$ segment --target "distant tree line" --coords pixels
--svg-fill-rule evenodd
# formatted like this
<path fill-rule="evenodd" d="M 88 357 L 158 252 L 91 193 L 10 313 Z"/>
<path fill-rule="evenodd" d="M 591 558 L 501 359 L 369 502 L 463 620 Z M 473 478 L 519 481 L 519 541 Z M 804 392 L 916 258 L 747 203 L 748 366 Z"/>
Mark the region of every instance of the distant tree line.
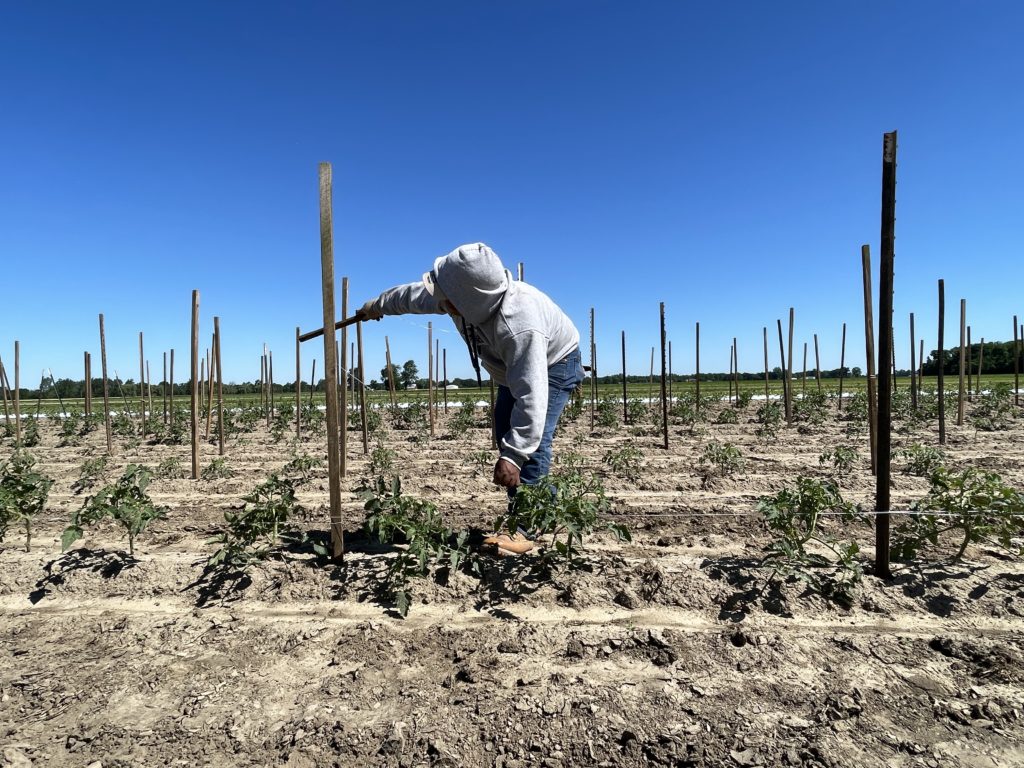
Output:
<path fill-rule="evenodd" d="M 21 387 L 20 394 L 21 399 L 46 398 L 83 398 L 85 391 L 84 379 L 55 378 L 44 377 L 37 388 Z M 1014 369 L 1014 342 L 1007 341 L 984 343 L 983 375 L 1012 373 Z M 400 366 L 391 365 L 396 389 L 425 389 L 428 380 L 419 377 L 418 367 L 412 359 Z M 108 389 L 111 397 L 138 397 L 139 387 L 136 381 L 130 378 L 125 380 L 109 379 Z M 225 383 L 223 389 L 225 395 L 259 395 L 262 385 L 258 379 L 251 382 Z M 945 375 L 959 375 L 960 350 L 958 346 L 943 351 L 941 358 Z M 821 370 L 821 379 L 856 378 L 863 376 L 862 368 L 855 366 Z M 935 376 L 938 372 L 940 356 L 938 350 L 932 350 L 923 365 L 924 376 Z M 380 370 L 380 379 L 366 381 L 368 389 L 386 390 L 390 387 L 387 366 Z M 443 382 L 463 388 L 476 388 L 478 379 L 456 377 Z M 732 375 L 723 372 L 701 372 L 701 381 L 727 381 Z M 970 346 L 969 358 L 972 362 L 972 370 L 976 371 L 982 344 L 976 343 Z M 176 397 L 190 395 L 190 385 L 187 381 L 174 383 L 173 393 Z M 622 384 L 622 373 L 597 377 L 598 384 Z M 295 381 L 274 383 L 273 392 L 294 393 Z M 763 380 L 763 371 L 738 373 L 742 381 Z M 650 381 L 650 375 L 627 375 L 626 382 L 639 385 Z M 670 378 L 675 384 L 694 380 L 694 374 L 674 373 Z M 102 397 L 102 379 L 92 379 L 92 397 Z M 171 392 L 168 382 L 152 383 L 154 396 L 164 391 Z M 769 371 L 769 380 L 782 380 L 782 367 L 776 366 Z M 323 392 L 326 388 L 326 380 L 321 378 L 314 387 L 314 391 Z M 910 369 L 897 369 L 897 376 L 910 376 Z M 817 369 L 807 369 L 808 378 L 817 378 Z M 309 392 L 309 381 L 303 381 L 303 390 Z M 1018 362 L 1020 371 L 1024 374 L 1024 360 Z M 802 376 L 802 369 L 794 369 L 794 376 Z M 489 387 L 489 379 L 485 377 L 482 381 L 484 387 Z M 349 373 L 348 384 L 352 383 L 353 372 Z"/>

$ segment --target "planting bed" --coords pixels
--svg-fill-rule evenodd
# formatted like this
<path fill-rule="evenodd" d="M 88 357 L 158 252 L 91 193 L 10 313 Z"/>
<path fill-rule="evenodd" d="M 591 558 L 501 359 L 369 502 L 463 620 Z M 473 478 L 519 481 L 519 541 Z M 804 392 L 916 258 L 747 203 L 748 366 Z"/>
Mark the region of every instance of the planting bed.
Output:
<path fill-rule="evenodd" d="M 622 544 L 605 532 L 587 538 L 588 564 L 541 578 L 533 567 L 538 557 L 485 559 L 481 578 L 459 571 L 413 582 L 410 614 L 401 619 L 379 585 L 392 551 L 361 536 L 362 503 L 354 494 L 370 463 L 353 431 L 344 489 L 348 551 L 341 565 L 326 564 L 302 546 L 253 566 L 242 580 L 203 573 L 225 510 L 290 459 L 292 447 L 262 431 L 229 439 L 226 461 L 236 476 L 217 480 L 156 479 L 149 492 L 170 511 L 137 539 L 135 560 L 112 523 L 94 527 L 66 555 L 60 553 L 60 534 L 83 499 L 70 488 L 84 459 L 104 452 L 102 429 L 76 447 L 59 447 L 56 427 L 44 424 L 38 469 L 56 479 L 45 512 L 34 523 L 33 550 L 25 553 L 21 531 L 11 528 L 0 555 L 0 756 L 11 766 L 289 765 L 607 766 L 1024 766 L 1024 572 L 1019 561 L 986 544 L 969 547 L 962 563 L 950 564 L 956 542 L 925 550 L 886 584 L 866 575 L 851 604 L 836 605 L 791 583 L 762 591 L 756 567 L 770 538 L 757 511 L 758 497 L 777 492 L 799 474 L 834 477 L 818 460 L 822 451 L 849 443 L 860 453 L 854 468 L 837 478 L 844 497 L 872 508 L 874 490 L 865 435 L 849 438 L 834 417 L 807 435 L 792 427 L 766 443 L 755 436 L 752 403 L 734 424 L 706 424 L 699 436 L 675 424 L 668 452 L 650 427 L 590 429 L 587 412 L 557 436 L 555 454 L 579 453 L 589 471 L 601 473 L 617 521 L 629 523 L 634 540 Z M 394 450 L 404 492 L 436 502 L 450 526 L 484 532 L 502 510 L 504 496 L 468 458 L 490 446 L 484 427 L 447 440 L 442 416 L 434 440 L 413 444 L 409 432 L 384 428 L 379 440 Z M 950 426 L 947 452 L 954 467 L 983 466 L 1019 489 L 1024 483 L 1024 420 L 1017 418 L 1007 432 Z M 297 525 L 316 534 L 328 526 L 326 470 L 320 467 L 300 490 Z M 131 461 L 154 466 L 174 455 L 189 467 L 188 446 L 118 445 L 108 482 Z M 712 440 L 736 444 L 746 464 L 733 475 L 706 479 L 698 457 Z M 641 450 L 644 463 L 635 482 L 615 476 L 601 458 L 629 442 Z M 928 480 L 902 473 L 895 462 L 893 507 L 903 510 L 926 493 Z M 872 552 L 872 528 L 829 519 L 827 526 Z M 937 444 L 935 429 L 921 428 L 893 442 Z M 324 438 L 305 440 L 298 450 L 325 456 Z M 203 445 L 202 468 L 216 457 L 216 446 Z"/>

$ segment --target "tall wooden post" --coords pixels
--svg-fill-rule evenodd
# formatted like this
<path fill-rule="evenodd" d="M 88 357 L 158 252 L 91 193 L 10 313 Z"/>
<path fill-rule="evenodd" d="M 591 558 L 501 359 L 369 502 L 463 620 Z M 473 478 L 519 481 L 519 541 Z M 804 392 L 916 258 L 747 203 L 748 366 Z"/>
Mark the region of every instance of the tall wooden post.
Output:
<path fill-rule="evenodd" d="M 161 389 L 163 416 L 163 422 L 166 427 L 168 420 L 167 386 L 168 379 L 167 356 L 167 352 L 163 351 L 163 375 L 161 383 Z"/>
<path fill-rule="evenodd" d="M 981 337 L 979 347 L 979 358 L 976 381 L 976 394 L 980 397 L 983 391 L 981 381 L 983 365 L 984 345 L 984 337 Z"/>
<path fill-rule="evenodd" d="M 443 397 L 443 405 L 445 416 L 448 412 L 448 403 L 447 392 L 448 386 L 446 360 L 446 347 L 442 351 L 442 382 L 441 382 Z"/>
<path fill-rule="evenodd" d="M 892 387 L 890 361 L 894 354 L 893 333 L 894 249 L 896 148 L 897 135 L 894 131 L 883 136 L 883 150 L 880 253 L 879 307 L 879 383 L 876 502 L 875 531 L 875 575 L 882 578 L 890 578 L 890 514 L 891 417 Z"/>
<path fill-rule="evenodd" d="M 790 402 L 789 393 L 789 388 L 786 371 L 786 358 L 783 333 L 781 319 L 777 319 L 778 338 L 780 351 L 780 376 L 782 381 L 783 393 L 783 402 L 784 410 L 788 424 L 791 423 L 791 416 L 789 412 L 789 406 Z"/>
<path fill-rule="evenodd" d="M 326 389 L 327 446 L 328 451 L 331 540 L 332 558 L 341 559 L 344 551 L 344 534 L 341 505 L 341 462 L 338 437 L 339 422 L 335 320 L 335 291 L 332 212 L 332 169 L 330 163 L 319 163 L 319 191 L 322 292 Z"/>
<path fill-rule="evenodd" d="M 622 361 L 622 382 L 623 404 L 623 421 L 624 425 L 628 423 L 627 390 L 626 371 L 626 340 L 624 329 L 621 333 Z"/>
<path fill-rule="evenodd" d="M 807 342 L 804 342 L 803 349 L 803 359 L 802 382 L 802 387 L 801 392 L 802 398 L 806 396 L 807 365 L 808 347 Z"/>
<path fill-rule="evenodd" d="M 738 369 L 738 349 L 736 336 L 735 338 L 734 336 L 732 346 L 732 355 L 734 375 L 734 384 L 736 403 L 738 405 L 739 397 L 740 379 Z"/>
<path fill-rule="evenodd" d="M 430 436 L 434 438 L 435 432 L 434 399 L 433 396 L 433 353 L 432 322 L 428 322 L 427 330 L 428 334 L 428 360 L 427 371 L 428 375 L 427 380 L 428 387 L 427 394 L 428 401 L 429 423 Z"/>
<path fill-rule="evenodd" d="M 340 358 L 340 372 L 338 380 L 342 383 L 340 394 L 339 414 L 340 422 L 340 477 L 344 479 L 347 475 L 348 438 L 348 429 L 349 409 L 355 404 L 349 402 L 348 384 L 352 367 L 356 362 L 349 359 L 348 350 L 348 327 L 341 328 L 340 356 L 336 348 L 336 353 Z M 349 280 L 347 276 L 343 276 L 341 280 L 342 320 L 348 319 L 348 306 Z"/>
<path fill-rule="evenodd" d="M 971 336 L 971 326 L 967 324 L 966 333 L 966 352 L 967 356 L 966 363 L 966 369 L 967 385 L 966 394 L 968 401 L 973 401 L 972 389 L 973 379 L 972 373 L 973 361 L 973 354 Z"/>
<path fill-rule="evenodd" d="M 295 383 L 295 415 L 296 441 L 301 440 L 301 343 L 300 339 L 301 333 L 300 328 L 296 326 L 295 357 L 296 364 L 295 371 L 296 378 Z"/>
<path fill-rule="evenodd" d="M 364 450 L 364 454 L 369 454 L 368 441 L 368 427 L 366 397 L 366 381 L 363 351 L 362 332 L 362 322 L 357 322 L 356 327 L 358 359 L 358 376 L 359 384 L 362 438 Z"/>
<path fill-rule="evenodd" d="M 674 402 L 673 387 L 673 369 L 672 346 L 672 341 L 668 339 L 668 378 L 667 382 L 668 390 L 668 400 L 670 404 Z M 700 407 L 699 401 L 696 405 L 697 410 L 699 411 Z"/>
<path fill-rule="evenodd" d="M 648 396 L 648 407 L 653 409 L 653 383 L 655 348 L 652 346 L 651 350 L 650 361 L 649 385 Z"/>
<path fill-rule="evenodd" d="M 966 357 L 965 353 L 966 335 L 966 300 L 961 298 L 960 305 L 960 326 L 958 395 L 957 426 L 963 426 L 965 407 L 965 371 Z"/>
<path fill-rule="evenodd" d="M 1014 381 L 1014 401 L 1015 405 L 1019 405 L 1019 361 L 1020 355 L 1019 351 L 1018 322 L 1017 315 L 1013 315 L 1013 359 Z"/>
<path fill-rule="evenodd" d="M 660 331 L 661 353 L 661 389 L 662 411 L 663 443 L 663 448 L 667 450 L 669 446 L 668 411 L 667 380 L 666 339 L 665 308 L 664 302 L 660 302 Z"/>
<path fill-rule="evenodd" d="M 84 411 L 87 416 L 91 415 L 91 376 L 90 367 L 89 354 L 86 350 L 83 354 L 84 374 Z M 5 404 L 5 413 L 6 411 L 6 402 Z"/>
<path fill-rule="evenodd" d="M 820 363 L 819 345 L 818 340 L 818 334 L 813 334 L 815 354 L 815 368 L 818 392 L 822 393 L 822 373 Z"/>
<path fill-rule="evenodd" d="M 787 396 L 789 400 L 789 405 L 787 411 L 787 421 L 791 423 L 793 415 L 793 402 L 794 398 L 793 387 L 793 357 L 794 319 L 794 308 L 791 307 L 789 311 L 789 320 L 786 375 L 787 381 Z"/>
<path fill-rule="evenodd" d="M 144 440 L 147 433 L 146 414 L 146 407 L 144 391 L 145 373 L 143 332 L 139 331 L 139 367 L 140 375 L 139 382 L 140 404 L 141 426 L 141 435 Z"/>
<path fill-rule="evenodd" d="M 15 375 L 14 398 L 15 428 L 16 432 L 15 443 L 18 449 L 22 448 L 20 414 L 20 342 L 15 339 L 14 346 L 14 359 Z"/>
<path fill-rule="evenodd" d="M 696 321 L 695 328 L 695 392 L 696 402 L 699 407 L 700 399 L 700 386 L 701 382 L 700 367 L 700 324 Z"/>
<path fill-rule="evenodd" d="M 910 350 L 911 368 L 910 372 L 911 378 L 911 404 L 914 412 L 918 411 L 918 388 L 920 383 L 917 377 L 916 362 L 916 352 L 915 329 L 914 313 L 910 313 L 909 317 L 910 327 Z"/>
<path fill-rule="evenodd" d="M 169 398 L 169 422 L 172 433 L 173 429 L 175 417 L 173 399 L 174 401 L 174 365 L 175 351 L 172 347 L 170 351 Z"/>
<path fill-rule="evenodd" d="M 385 335 L 386 355 L 386 361 L 388 377 L 391 404 L 392 408 L 397 408 L 397 404 L 396 385 L 391 357 L 388 337 Z"/>
<path fill-rule="evenodd" d="M 496 450 L 498 446 L 498 437 L 496 431 L 495 406 L 495 387 L 493 377 L 489 375 L 490 414 L 491 423 L 490 426 L 492 449 Z"/>
<path fill-rule="evenodd" d="M 842 409 L 843 393 L 843 388 L 845 369 L 845 356 L 846 334 L 846 323 L 844 322 L 842 326 L 841 357 L 839 379 L 838 406 L 838 410 L 840 413 Z"/>
<path fill-rule="evenodd" d="M 218 447 L 219 455 L 223 456 L 225 452 L 225 436 L 223 390 L 222 358 L 221 357 L 221 337 L 219 323 L 219 316 L 214 316 L 214 344 L 217 375 L 217 399 L 218 421 Z"/>
<path fill-rule="evenodd" d="M 192 290 L 191 352 L 191 424 L 192 466 L 192 480 L 199 480 L 199 438 L 198 427 L 200 390 L 199 385 L 199 290 Z"/>
<path fill-rule="evenodd" d="M 877 473 L 877 459 L 876 406 L 877 408 L 874 332 L 874 325 L 871 280 L 871 263 L 869 246 L 865 244 L 862 248 L 862 261 L 864 301 L 865 335 L 867 375 L 867 384 L 869 436 L 872 475 Z M 888 368 L 887 364 L 882 367 Z"/>
<path fill-rule="evenodd" d="M 7 385 L 6 374 L 3 364 L 2 357 L 0 357 L 0 392 L 2 392 L 5 426 L 9 431 L 10 427 L 9 396 L 9 389 Z"/>
<path fill-rule="evenodd" d="M 770 399 L 769 377 L 768 358 L 768 349 L 767 328 L 766 325 L 763 329 L 763 341 L 764 363 L 765 400 L 766 407 Z"/>
<path fill-rule="evenodd" d="M 938 342 L 937 359 L 938 363 L 937 382 L 938 411 L 939 427 L 939 444 L 946 445 L 944 369 L 945 365 L 944 342 L 944 310 L 945 306 L 944 289 L 944 280 L 938 279 Z"/>
<path fill-rule="evenodd" d="M 596 367 L 595 334 L 595 310 L 591 306 L 590 313 L 590 378 L 591 376 L 590 387 L 591 399 L 590 406 L 590 423 L 591 431 L 594 431 L 596 420 L 596 409 L 597 387 L 596 381 L 597 375 Z"/>
<path fill-rule="evenodd" d="M 104 418 L 108 455 L 113 455 L 112 429 L 110 417 L 109 394 L 109 389 L 105 343 L 105 338 L 104 317 L 102 313 L 99 316 L 99 323 L 101 354 L 101 362 L 103 386 L 103 402 Z"/>

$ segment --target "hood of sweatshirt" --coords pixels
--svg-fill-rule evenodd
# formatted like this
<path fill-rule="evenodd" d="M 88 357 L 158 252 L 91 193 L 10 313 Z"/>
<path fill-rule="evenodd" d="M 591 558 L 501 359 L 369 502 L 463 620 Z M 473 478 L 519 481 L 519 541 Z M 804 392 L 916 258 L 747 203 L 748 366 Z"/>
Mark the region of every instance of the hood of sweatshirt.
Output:
<path fill-rule="evenodd" d="M 474 324 L 481 324 L 495 313 L 513 282 L 511 274 L 505 269 L 497 255 L 487 246 L 481 243 L 462 245 L 436 261 L 431 275 L 444 295 L 468 322 Z"/>

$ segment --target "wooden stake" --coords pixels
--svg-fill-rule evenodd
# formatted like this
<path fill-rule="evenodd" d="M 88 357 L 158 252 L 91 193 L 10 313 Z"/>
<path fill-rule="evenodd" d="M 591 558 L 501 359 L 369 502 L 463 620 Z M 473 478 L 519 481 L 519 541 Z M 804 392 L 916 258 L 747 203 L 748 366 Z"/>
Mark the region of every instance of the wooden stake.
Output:
<path fill-rule="evenodd" d="M 446 354 L 446 347 L 442 351 L 442 372 L 443 378 L 442 382 L 443 402 L 444 412 L 447 416 L 448 410 L 447 387 L 448 386 L 447 379 Z"/>
<path fill-rule="evenodd" d="M 20 342 L 15 339 L 14 346 L 14 355 L 15 375 L 14 398 L 15 428 L 16 432 L 15 443 L 19 450 L 22 446 L 21 435 L 20 412 Z"/>
<path fill-rule="evenodd" d="M 844 322 L 842 326 L 841 357 L 840 371 L 839 376 L 838 410 L 840 413 L 842 409 L 843 393 L 843 388 L 845 369 L 845 356 L 846 334 L 846 323 Z"/>
<path fill-rule="evenodd" d="M 434 401 L 433 392 L 433 353 L 432 322 L 428 322 L 427 330 L 428 334 L 428 362 L 427 371 L 428 375 L 427 379 L 428 389 L 427 393 L 428 397 L 429 425 L 430 436 L 434 438 L 435 432 Z"/>
<path fill-rule="evenodd" d="M 489 379 L 490 403 L 491 424 L 490 426 L 492 449 L 496 450 L 498 445 L 497 440 L 495 412 L 495 387 L 493 379 L 493 375 Z"/>
<path fill-rule="evenodd" d="M 783 402 L 784 410 L 788 424 L 791 420 L 789 413 L 789 390 L 786 372 L 786 359 L 784 343 L 783 331 L 781 323 L 781 319 L 777 319 L 778 336 L 780 352 L 780 376 L 782 381 L 783 393 Z"/>
<path fill-rule="evenodd" d="M 368 441 L 368 424 L 366 400 L 366 380 L 363 351 L 362 334 L 362 328 L 363 322 L 358 322 L 356 327 L 358 358 L 358 376 L 360 396 L 361 426 L 364 451 L 364 455 L 369 454 Z"/>
<path fill-rule="evenodd" d="M 767 328 L 766 325 L 763 329 L 763 341 L 764 363 L 765 400 L 766 407 L 770 399 L 769 377 L 768 358 L 768 351 Z"/>
<path fill-rule="evenodd" d="M 348 432 L 349 409 L 355 403 L 350 403 L 348 385 L 350 379 L 351 369 L 355 364 L 355 360 L 351 360 L 348 354 L 348 326 L 341 328 L 340 351 L 340 373 L 339 380 L 342 384 L 340 391 L 339 415 L 340 421 L 340 478 L 347 478 Z M 342 315 L 343 320 L 348 319 L 349 278 L 343 275 L 341 283 Z"/>
<path fill-rule="evenodd" d="M 738 405 L 740 383 L 738 368 L 738 349 L 736 336 L 735 338 L 734 336 L 732 346 L 732 357 L 734 376 L 735 380 L 734 384 L 735 402 Z"/>
<path fill-rule="evenodd" d="M 386 355 L 386 362 L 389 385 L 390 399 L 392 407 L 397 409 L 397 402 L 396 385 L 391 357 L 388 337 L 385 335 Z"/>
<path fill-rule="evenodd" d="M 105 344 L 104 317 L 102 313 L 99 316 L 99 324 L 101 351 L 101 362 L 103 386 L 103 402 L 104 418 L 108 455 L 113 455 L 112 427 L 110 418 L 109 397 L 109 390 Z"/>
<path fill-rule="evenodd" d="M 623 404 L 623 425 L 628 424 L 627 391 L 626 370 L 626 340 L 624 329 L 621 333 L 622 361 L 622 382 Z"/>
<path fill-rule="evenodd" d="M 273 366 L 272 350 L 268 354 L 268 379 L 270 398 L 270 415 L 272 421 L 275 414 L 275 398 L 274 389 Z"/>
<path fill-rule="evenodd" d="M 144 363 L 143 331 L 139 331 L 139 370 L 140 374 L 139 383 L 140 405 L 141 427 L 141 436 L 144 440 L 147 433 L 146 416 L 145 397 L 143 388 L 145 380 Z"/>
<path fill-rule="evenodd" d="M 309 403 L 312 407 L 314 400 L 314 394 L 316 383 L 315 377 L 316 363 L 316 358 L 313 359 L 311 374 L 310 392 Z"/>
<path fill-rule="evenodd" d="M 894 360 L 893 327 L 894 247 L 896 146 L 897 135 L 894 131 L 883 135 L 883 146 L 880 255 L 879 306 L 879 394 L 877 436 L 877 466 L 875 536 L 875 575 L 881 578 L 890 578 L 890 514 L 891 424 L 892 383 L 889 376 L 895 377 L 889 366 L 890 357 Z"/>
<path fill-rule="evenodd" d="M 667 374 L 665 309 L 665 302 L 660 302 L 660 332 L 661 354 L 661 388 L 663 439 L 663 448 L 667 450 L 669 446 L 668 411 Z"/>
<path fill-rule="evenodd" d="M 327 445 L 328 454 L 331 539 L 332 557 L 337 560 L 342 558 L 344 551 L 344 533 L 341 503 L 341 458 L 338 438 L 339 420 L 335 322 L 335 292 L 332 207 L 332 166 L 328 163 L 319 163 L 320 241 L 321 245 L 322 291 L 326 393 Z"/>
<path fill-rule="evenodd" d="M 214 345 L 217 375 L 217 399 L 218 421 L 218 451 L 220 456 L 223 456 L 225 452 L 225 437 L 224 414 L 222 361 L 221 354 L 221 337 L 219 323 L 219 316 L 214 316 Z"/>
<path fill-rule="evenodd" d="M 979 358 L 976 382 L 977 396 L 981 397 L 982 391 L 982 386 L 981 381 L 983 364 L 984 346 L 984 337 L 981 337 L 979 349 Z"/>
<path fill-rule="evenodd" d="M 0 390 L 2 390 L 4 411 L 5 425 L 8 430 L 10 429 L 9 398 L 9 390 L 6 381 L 6 373 L 3 366 L 2 357 L 0 357 Z"/>
<path fill-rule="evenodd" d="M 199 373 L 199 310 L 200 295 L 198 290 L 192 290 L 191 350 L 191 396 L 190 405 L 191 409 L 192 479 L 199 480 L 199 440 L 198 425 L 200 392 L 198 379 Z"/>
<path fill-rule="evenodd" d="M 209 385 L 207 399 L 207 420 L 204 439 L 209 441 L 212 423 L 213 404 L 215 391 L 215 381 L 214 373 L 216 362 L 216 331 L 211 337 L 211 346 L 208 367 L 208 375 Z"/>
<path fill-rule="evenodd" d="M 296 327 L 295 356 L 295 416 L 296 440 L 301 441 L 301 345 L 300 338 L 301 334 L 300 327 Z"/>
<path fill-rule="evenodd" d="M 166 427 L 168 420 L 167 385 L 168 379 L 167 354 L 166 350 L 163 354 L 163 375 L 161 383 L 161 390 L 163 410 L 163 422 Z"/>
<path fill-rule="evenodd" d="M 591 306 L 590 313 L 590 375 L 591 379 L 590 384 L 590 390 L 591 394 L 590 403 L 590 411 L 591 431 L 595 430 L 596 416 L 596 408 L 597 386 L 596 382 L 597 374 L 596 368 L 595 333 L 595 310 Z"/>
<path fill-rule="evenodd" d="M 175 415 L 173 402 L 174 398 L 174 361 L 175 353 L 174 349 L 170 349 L 170 368 L 169 391 L 169 418 L 170 428 L 173 433 Z"/>
<path fill-rule="evenodd" d="M 911 378 L 911 403 L 913 411 L 917 413 L 918 407 L 918 389 L 920 382 L 917 377 L 916 362 L 915 320 L 914 313 L 910 313 L 909 317 L 910 327 L 910 350 L 911 368 L 910 372 Z"/>
<path fill-rule="evenodd" d="M 874 324 L 872 298 L 870 248 L 865 243 L 862 247 L 862 259 L 864 302 L 865 336 L 867 375 L 867 388 L 869 419 L 869 438 L 872 474 L 877 474 L 876 409 L 877 405 L 875 383 L 875 375 Z"/>
<path fill-rule="evenodd" d="M 973 354 L 971 338 L 971 326 L 967 324 L 966 333 L 967 342 L 966 347 L 967 360 L 966 363 L 967 389 L 966 393 L 968 401 L 973 401 L 973 379 L 972 375 L 973 359 Z"/>
<path fill-rule="evenodd" d="M 918 384 L 923 391 L 923 370 L 925 358 L 924 355 L 924 341 L 922 338 L 919 342 L 918 371 Z"/>
<path fill-rule="evenodd" d="M 519 261 L 518 266 L 518 279 L 521 283 L 524 279 L 524 263 Z"/>
<path fill-rule="evenodd" d="M 667 383 L 668 389 L 668 400 L 670 404 L 674 402 L 673 387 L 673 369 L 672 346 L 672 341 L 668 340 L 668 379 Z M 700 408 L 699 401 L 696 406 L 699 411 Z"/>
<path fill-rule="evenodd" d="M 91 412 L 90 406 L 91 404 L 90 399 L 91 379 L 89 367 L 89 354 L 86 350 L 83 354 L 84 376 L 84 410 L 87 417 Z M 5 416 L 6 414 L 6 402 L 5 404 Z"/>
<path fill-rule="evenodd" d="M 701 382 L 700 367 L 700 324 L 696 321 L 695 328 L 695 397 L 698 408 L 701 401 L 700 396 L 700 386 Z"/>
<path fill-rule="evenodd" d="M 966 355 L 965 344 L 966 346 L 966 299 L 960 299 L 960 326 L 958 395 L 957 426 L 963 426 L 965 410 L 965 377 Z"/>
<path fill-rule="evenodd" d="M 1014 318 L 1014 402 L 1015 406 L 1019 406 L 1020 402 L 1020 393 L 1021 389 L 1020 378 L 1020 350 L 1018 349 L 1017 324 L 1017 316 L 1015 313 Z"/>
<path fill-rule="evenodd" d="M 808 346 L 807 342 L 804 342 L 803 349 L 803 360 L 802 383 L 802 387 L 801 394 L 804 398 L 806 394 L 807 366 Z"/>
<path fill-rule="evenodd" d="M 150 365 L 148 359 L 146 362 L 146 378 L 147 400 L 151 419 L 153 412 L 152 395 L 152 391 L 150 373 Z"/>
<path fill-rule="evenodd" d="M 791 424 L 793 415 L 793 402 L 794 398 L 793 389 L 793 354 L 794 322 L 794 309 L 791 307 L 789 311 L 789 325 L 787 355 L 787 362 L 788 364 L 786 369 L 788 405 L 787 410 L 787 422 Z"/>
<path fill-rule="evenodd" d="M 655 349 L 652 345 L 651 351 L 650 362 L 649 394 L 648 399 L 648 407 L 653 409 L 653 384 L 654 362 Z"/>
<path fill-rule="evenodd" d="M 945 305 L 944 292 L 944 280 L 940 279 L 938 283 L 938 349 L 937 353 L 938 367 L 937 389 L 939 429 L 939 442 L 942 446 L 946 443 L 944 384 L 944 365 L 945 361 L 944 348 L 944 309 Z"/>
<path fill-rule="evenodd" d="M 815 368 L 818 392 L 822 393 L 822 373 L 820 363 L 818 336 L 815 332 L 813 336 L 814 340 L 815 358 Z"/>

